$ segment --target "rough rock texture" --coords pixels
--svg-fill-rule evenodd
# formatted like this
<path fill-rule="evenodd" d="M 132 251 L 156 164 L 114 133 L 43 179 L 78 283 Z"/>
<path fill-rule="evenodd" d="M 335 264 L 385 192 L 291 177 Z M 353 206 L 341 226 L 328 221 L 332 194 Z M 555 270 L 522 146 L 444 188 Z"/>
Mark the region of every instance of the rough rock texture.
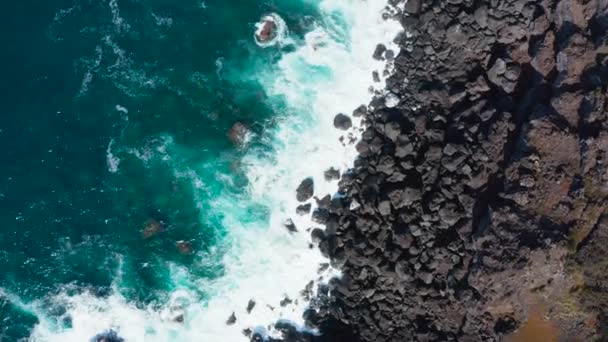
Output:
<path fill-rule="evenodd" d="M 325 234 L 318 234 L 319 247 L 345 275 L 319 296 L 305 316 L 311 328 L 319 328 L 324 336 L 304 336 L 284 327 L 287 341 L 497 341 L 527 329 L 526 322 L 533 312 L 542 312 L 555 336 L 564 341 L 608 340 L 608 163 L 608 0 L 451 0 L 447 1 L 409 0 L 399 18 L 409 33 L 397 38 L 402 50 L 395 57 L 396 72 L 387 81 L 388 90 L 399 97 L 398 106 L 377 97 L 362 114 L 367 126 L 357 147 L 360 154 L 353 169 L 340 179 L 340 204 L 329 207 Z"/>

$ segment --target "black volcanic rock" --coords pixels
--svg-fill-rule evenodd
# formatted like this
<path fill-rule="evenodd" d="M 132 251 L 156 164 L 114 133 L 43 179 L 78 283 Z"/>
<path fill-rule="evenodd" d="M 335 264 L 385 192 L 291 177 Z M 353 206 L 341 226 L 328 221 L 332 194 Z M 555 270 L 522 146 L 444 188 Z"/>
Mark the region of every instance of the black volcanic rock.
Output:
<path fill-rule="evenodd" d="M 298 232 L 297 228 L 293 221 L 291 219 L 287 219 L 283 224 L 286 229 L 291 233 L 295 233 Z"/>
<path fill-rule="evenodd" d="M 233 312 L 227 320 L 226 323 L 228 325 L 234 325 L 236 323 L 237 319 L 235 313 Z"/>
<path fill-rule="evenodd" d="M 343 273 L 343 279 L 330 282 L 328 294 L 312 300 L 317 305 L 305 314 L 308 326 L 319 328 L 321 336 L 289 333 L 293 341 L 479 341 L 522 340 L 518 333 L 537 309 L 549 321 L 557 340 L 604 340 L 608 323 L 608 288 L 605 273 L 608 257 L 602 247 L 608 235 L 608 167 L 605 161 L 608 148 L 608 4 L 602 0 L 544 0 L 448 1 L 408 0 L 399 19 L 409 33 L 395 38 L 401 49 L 394 57 L 395 70 L 387 80 L 387 92 L 399 98 L 387 102 L 382 93 L 352 114 L 363 121 L 361 139 L 356 146 L 359 155 L 352 170 L 342 170 L 339 201 L 312 213 L 314 220 L 327 228 L 312 231 L 311 238 Z M 381 45 L 374 54 L 376 59 L 389 58 Z"/>
<path fill-rule="evenodd" d="M 296 198 L 299 202 L 303 202 L 306 201 L 312 197 L 314 193 L 314 182 L 312 178 L 305 178 L 300 184 L 296 190 Z"/>
<path fill-rule="evenodd" d="M 246 309 L 248 313 L 252 313 L 251 312 L 254 308 L 256 304 L 256 302 L 252 299 L 248 301 L 247 307 Z"/>
<path fill-rule="evenodd" d="M 344 114 L 340 113 L 334 117 L 334 119 L 333 124 L 335 128 L 342 130 L 347 130 L 352 127 L 352 121 L 350 117 Z"/>
<path fill-rule="evenodd" d="M 340 176 L 340 171 L 332 167 L 324 172 L 324 176 L 327 181 L 338 180 L 339 180 Z"/>
<path fill-rule="evenodd" d="M 296 213 L 301 216 L 309 214 L 311 210 L 312 205 L 309 203 L 305 204 L 303 204 L 298 206 L 296 209 Z"/>
<path fill-rule="evenodd" d="M 93 342 L 124 342 L 124 339 L 119 336 L 118 333 L 112 330 L 110 330 L 99 334 L 95 336 L 90 340 Z"/>

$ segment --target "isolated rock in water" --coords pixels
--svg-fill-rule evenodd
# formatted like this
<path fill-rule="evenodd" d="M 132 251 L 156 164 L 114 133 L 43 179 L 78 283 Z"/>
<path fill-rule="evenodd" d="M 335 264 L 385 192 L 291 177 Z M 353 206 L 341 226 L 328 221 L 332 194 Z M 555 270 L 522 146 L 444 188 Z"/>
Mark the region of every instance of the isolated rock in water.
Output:
<path fill-rule="evenodd" d="M 298 232 L 298 231 L 295 225 L 291 219 L 287 219 L 284 223 L 284 225 L 290 233 L 293 233 Z"/>
<path fill-rule="evenodd" d="M 296 209 L 296 213 L 301 216 L 309 214 L 311 210 L 311 204 L 309 203 L 301 205 L 299 205 Z"/>
<path fill-rule="evenodd" d="M 335 116 L 334 121 L 333 123 L 335 128 L 342 130 L 347 130 L 352 127 L 352 121 L 350 117 L 344 114 L 340 113 Z"/>
<path fill-rule="evenodd" d="M 249 301 L 246 309 L 248 313 L 252 313 L 251 312 L 255 306 L 256 304 L 256 302 L 252 299 L 250 300 Z"/>
<path fill-rule="evenodd" d="M 231 325 L 235 324 L 237 319 L 235 313 L 233 312 L 226 322 L 227 325 Z"/>
<path fill-rule="evenodd" d="M 236 122 L 231 128 L 228 133 L 228 136 L 231 141 L 236 145 L 242 145 L 246 143 L 247 141 L 247 137 L 249 133 L 249 129 L 242 123 L 240 122 Z"/>
<path fill-rule="evenodd" d="M 277 28 L 275 22 L 271 20 L 264 20 L 263 25 L 261 29 L 257 35 L 257 39 L 261 42 L 266 42 L 271 40 L 275 38 L 276 36 L 276 30 Z"/>
<path fill-rule="evenodd" d="M 284 307 L 292 303 L 293 302 L 289 297 L 285 297 L 284 299 L 280 301 L 280 306 L 283 307 Z"/>
<path fill-rule="evenodd" d="M 306 201 L 312 197 L 314 193 L 314 182 L 312 178 L 306 178 L 301 182 L 296 191 L 296 198 L 299 202 L 303 202 Z"/>
<path fill-rule="evenodd" d="M 97 335 L 90 340 L 92 342 L 124 342 L 124 339 L 118 336 L 118 335 L 115 331 L 111 330 L 109 330 L 109 331 L 101 333 Z"/>
<path fill-rule="evenodd" d="M 189 255 L 193 253 L 193 247 L 191 242 L 181 240 L 176 242 L 176 246 L 179 252 L 184 255 Z"/>
<path fill-rule="evenodd" d="M 154 219 L 149 219 L 145 224 L 142 234 L 144 239 L 148 239 L 153 237 L 159 234 L 164 231 L 164 227 L 162 223 Z"/>

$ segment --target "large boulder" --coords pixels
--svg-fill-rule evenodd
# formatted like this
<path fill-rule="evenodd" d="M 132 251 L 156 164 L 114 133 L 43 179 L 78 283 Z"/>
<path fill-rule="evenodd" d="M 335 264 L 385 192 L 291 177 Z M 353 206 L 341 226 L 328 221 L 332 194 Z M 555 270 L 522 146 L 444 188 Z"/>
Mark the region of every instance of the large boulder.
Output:
<path fill-rule="evenodd" d="M 352 121 L 350 117 L 344 114 L 340 113 L 334 117 L 334 119 L 333 123 L 335 128 L 342 130 L 347 130 L 352 127 Z"/>
<path fill-rule="evenodd" d="M 308 200 L 313 196 L 314 192 L 314 182 L 312 178 L 305 178 L 300 184 L 297 188 L 296 191 L 296 199 L 300 202 L 304 202 Z"/>

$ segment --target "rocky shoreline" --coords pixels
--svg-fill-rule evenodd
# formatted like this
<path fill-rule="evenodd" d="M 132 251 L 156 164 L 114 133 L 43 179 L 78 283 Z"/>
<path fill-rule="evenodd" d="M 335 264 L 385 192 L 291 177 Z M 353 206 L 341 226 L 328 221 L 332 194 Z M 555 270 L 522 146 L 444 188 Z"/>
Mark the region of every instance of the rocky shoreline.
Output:
<path fill-rule="evenodd" d="M 313 231 L 313 240 L 344 276 L 319 290 L 305 316 L 309 327 L 320 330 L 320 336 L 303 333 L 288 324 L 277 324 L 286 341 L 533 341 L 534 334 L 541 334 L 548 341 L 608 341 L 608 206 L 608 0 L 539 0 L 445 1 L 409 0 L 397 16 L 407 31 L 396 40 L 402 50 L 396 55 L 379 47 L 373 58 L 394 59 L 395 72 L 387 81 L 387 94 L 374 99 L 366 111 L 357 110 L 353 115 L 363 115 L 365 129 L 357 146 L 359 156 L 353 169 L 341 174 L 340 195 L 322 203 L 312 214 L 326 229 Z"/>

